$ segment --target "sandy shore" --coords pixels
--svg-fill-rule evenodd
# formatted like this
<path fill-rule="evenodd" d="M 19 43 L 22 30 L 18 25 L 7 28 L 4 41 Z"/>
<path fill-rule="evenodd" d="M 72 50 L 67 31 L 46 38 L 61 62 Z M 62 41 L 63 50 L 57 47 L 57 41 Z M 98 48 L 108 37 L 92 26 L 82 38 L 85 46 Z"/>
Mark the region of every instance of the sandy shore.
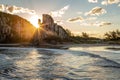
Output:
<path fill-rule="evenodd" d="M 65 44 L 55 44 L 57 45 L 51 44 L 42 44 L 38 46 L 36 46 L 29 44 L 0 44 L 0 47 L 31 47 L 42 48 L 46 48 L 59 49 L 69 49 L 71 47 L 91 47 L 104 46 L 114 46 L 112 47 L 106 48 L 109 49 L 120 50 L 120 45 L 110 44 L 77 44 L 71 43 L 67 43 Z"/>
<path fill-rule="evenodd" d="M 22 48 L 26 47 L 30 48 L 29 47 L 42 48 L 48 48 L 61 49 L 67 49 L 68 47 L 69 46 L 65 47 L 65 45 L 60 44 L 62 45 L 56 44 L 58 45 L 48 44 L 41 44 L 38 46 L 37 46 L 30 44 L 0 44 L 0 47 L 22 47 Z"/>

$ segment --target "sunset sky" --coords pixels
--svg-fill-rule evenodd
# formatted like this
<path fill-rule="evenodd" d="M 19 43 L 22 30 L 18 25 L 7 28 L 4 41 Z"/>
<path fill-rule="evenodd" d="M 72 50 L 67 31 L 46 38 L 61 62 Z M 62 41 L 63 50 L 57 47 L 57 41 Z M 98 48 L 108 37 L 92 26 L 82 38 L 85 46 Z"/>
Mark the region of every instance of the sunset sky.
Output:
<path fill-rule="evenodd" d="M 100 36 L 106 32 L 109 31 L 119 29 L 120 31 L 120 0 L 0 0 L 0 11 L 6 12 L 12 14 L 16 14 L 22 17 L 27 19 L 35 24 L 36 21 L 37 23 L 37 19 L 38 17 L 41 18 L 41 15 L 44 14 L 50 14 L 58 24 L 63 25 L 63 27 L 68 29 L 72 31 L 72 32 L 76 34 L 80 34 L 82 32 L 86 32 L 90 34 L 92 36 Z"/>

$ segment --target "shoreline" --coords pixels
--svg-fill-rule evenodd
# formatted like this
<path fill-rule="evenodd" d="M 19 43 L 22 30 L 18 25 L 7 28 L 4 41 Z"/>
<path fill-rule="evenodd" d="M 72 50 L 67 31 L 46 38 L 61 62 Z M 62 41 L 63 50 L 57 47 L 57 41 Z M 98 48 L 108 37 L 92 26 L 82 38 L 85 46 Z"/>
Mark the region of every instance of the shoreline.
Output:
<path fill-rule="evenodd" d="M 38 46 L 37 46 L 30 44 L 0 44 L 0 47 L 15 47 L 28 48 L 32 48 L 30 47 L 37 48 L 44 48 L 57 49 L 68 49 L 68 47 L 64 47 L 66 46 L 60 44 L 59 46 L 59 44 L 55 45 L 51 44 L 42 44 Z"/>
<path fill-rule="evenodd" d="M 21 44 L 15 43 L 17 44 L 0 44 L 0 47 L 16 47 L 27 48 L 25 47 L 30 48 L 32 47 L 37 48 L 44 48 L 57 49 L 69 49 L 71 47 L 90 47 L 103 46 L 120 46 L 120 45 L 114 44 L 101 44 L 103 43 L 99 44 L 76 44 L 72 43 L 60 44 L 55 44 L 57 45 L 53 44 L 41 44 L 38 46 L 37 46 L 30 44 Z M 117 49 L 114 47 L 109 47 L 111 48 L 107 48 L 110 49 Z"/>

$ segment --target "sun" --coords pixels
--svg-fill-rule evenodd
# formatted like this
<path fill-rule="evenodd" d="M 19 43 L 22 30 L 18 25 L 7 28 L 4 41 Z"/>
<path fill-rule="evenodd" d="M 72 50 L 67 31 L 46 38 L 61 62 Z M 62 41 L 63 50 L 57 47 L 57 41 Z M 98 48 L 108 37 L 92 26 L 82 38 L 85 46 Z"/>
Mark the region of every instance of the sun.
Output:
<path fill-rule="evenodd" d="M 38 21 L 39 18 L 38 15 L 33 15 L 35 16 L 31 16 L 29 20 L 36 28 L 39 28 Z"/>

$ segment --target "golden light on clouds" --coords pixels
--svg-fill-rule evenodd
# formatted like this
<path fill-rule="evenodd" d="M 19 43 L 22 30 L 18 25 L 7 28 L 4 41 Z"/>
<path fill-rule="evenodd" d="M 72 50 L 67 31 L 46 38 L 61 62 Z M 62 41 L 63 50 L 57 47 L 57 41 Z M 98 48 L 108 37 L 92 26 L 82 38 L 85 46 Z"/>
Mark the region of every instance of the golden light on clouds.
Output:
<path fill-rule="evenodd" d="M 68 10 L 70 6 L 68 5 L 64 7 L 59 10 L 55 11 L 51 11 L 49 14 L 53 17 L 62 17 L 63 13 L 64 15 L 67 9 Z"/>

